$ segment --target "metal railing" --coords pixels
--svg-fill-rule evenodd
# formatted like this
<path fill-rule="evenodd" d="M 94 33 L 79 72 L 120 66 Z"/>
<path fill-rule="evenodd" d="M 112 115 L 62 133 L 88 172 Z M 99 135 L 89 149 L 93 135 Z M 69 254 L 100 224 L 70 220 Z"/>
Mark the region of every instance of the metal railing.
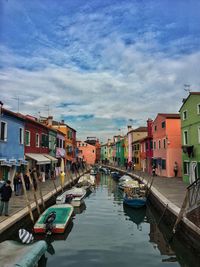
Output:
<path fill-rule="evenodd" d="M 200 207 L 200 178 L 196 180 L 193 183 L 187 187 L 188 193 L 188 205 L 187 212 L 188 212 L 198 207 L 199 205 Z"/>

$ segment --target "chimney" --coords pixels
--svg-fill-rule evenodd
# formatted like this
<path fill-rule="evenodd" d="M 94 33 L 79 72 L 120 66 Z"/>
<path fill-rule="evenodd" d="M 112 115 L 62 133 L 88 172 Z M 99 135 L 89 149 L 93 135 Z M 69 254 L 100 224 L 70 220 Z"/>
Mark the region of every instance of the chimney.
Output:
<path fill-rule="evenodd" d="M 128 132 L 133 128 L 131 127 L 133 126 L 129 125 L 126 127 L 128 128 Z"/>
<path fill-rule="evenodd" d="M 61 121 L 61 124 L 64 124 L 65 123 L 63 118 Z"/>
<path fill-rule="evenodd" d="M 49 116 L 47 119 L 47 124 L 50 126 L 52 126 L 53 118 L 53 116 Z"/>

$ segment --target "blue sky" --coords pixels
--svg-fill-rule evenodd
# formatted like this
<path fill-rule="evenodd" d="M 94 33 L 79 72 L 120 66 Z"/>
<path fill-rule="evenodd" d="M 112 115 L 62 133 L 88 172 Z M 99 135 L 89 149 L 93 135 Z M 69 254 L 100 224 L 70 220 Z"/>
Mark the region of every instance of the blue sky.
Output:
<path fill-rule="evenodd" d="M 146 121 L 150 116 L 153 120 L 158 112 L 168 112 L 177 113 L 181 105 L 182 99 L 188 94 L 184 90 L 184 84 L 190 84 L 191 91 L 200 91 L 200 0 L 126 0 L 122 1 L 112 0 L 42 0 L 0 0 L 0 97 L 7 108 L 17 112 L 19 99 L 19 112 L 35 115 L 48 115 L 48 111 L 56 119 L 63 119 L 77 131 L 78 138 L 84 139 L 88 136 L 96 136 L 103 141 L 119 133 L 125 134 L 127 125 L 132 123 L 134 128 L 146 125 Z"/>

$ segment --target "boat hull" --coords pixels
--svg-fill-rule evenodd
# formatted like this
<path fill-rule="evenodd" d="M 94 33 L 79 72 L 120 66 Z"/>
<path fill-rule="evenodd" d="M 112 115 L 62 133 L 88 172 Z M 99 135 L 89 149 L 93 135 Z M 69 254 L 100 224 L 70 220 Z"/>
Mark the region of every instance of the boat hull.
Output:
<path fill-rule="evenodd" d="M 46 231 L 46 226 L 44 222 L 45 218 L 53 211 L 57 212 L 56 213 L 56 218 L 54 224 L 53 222 L 53 227 L 51 232 L 54 234 L 60 234 L 64 233 L 70 221 L 70 219 L 73 213 L 74 207 L 68 204 L 62 204 L 60 205 L 54 205 L 50 207 L 46 210 L 44 211 L 35 224 L 33 229 L 36 234 L 44 234 Z"/>
<path fill-rule="evenodd" d="M 140 208 L 145 206 L 146 204 L 146 198 L 129 198 L 125 197 L 123 203 L 128 206 L 134 208 Z"/>

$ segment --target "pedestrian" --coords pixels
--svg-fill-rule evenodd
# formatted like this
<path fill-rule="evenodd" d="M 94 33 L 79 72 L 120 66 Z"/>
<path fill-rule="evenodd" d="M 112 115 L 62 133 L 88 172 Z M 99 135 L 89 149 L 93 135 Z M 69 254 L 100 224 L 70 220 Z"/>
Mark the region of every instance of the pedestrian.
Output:
<path fill-rule="evenodd" d="M 33 168 L 32 171 L 30 169 L 29 171 L 31 178 L 32 178 L 34 190 L 37 191 L 37 183 L 36 176 L 37 178 L 37 173 L 35 168 Z"/>
<path fill-rule="evenodd" d="M 17 196 L 22 195 L 22 182 L 21 178 L 20 173 L 16 173 L 14 180 L 14 187 L 15 195 Z"/>
<path fill-rule="evenodd" d="M 132 162 L 130 160 L 128 163 L 128 171 L 131 171 L 132 166 Z"/>
<path fill-rule="evenodd" d="M 174 167 L 174 176 L 177 177 L 178 171 L 178 164 L 175 160 Z"/>
<path fill-rule="evenodd" d="M 9 201 L 12 195 L 12 191 L 11 184 L 10 180 L 7 180 L 5 185 L 2 185 L 4 186 L 0 188 L 1 197 L 0 212 L 0 216 L 2 216 L 3 211 L 5 215 L 5 216 L 9 216 L 8 211 L 9 205 Z"/>
<path fill-rule="evenodd" d="M 28 175 L 26 174 L 25 173 L 24 178 L 25 186 L 27 191 L 31 190 L 30 189 L 30 180 Z"/>
<path fill-rule="evenodd" d="M 60 180 L 62 188 L 64 185 L 65 179 L 65 175 L 64 171 L 61 171 L 60 176 Z"/>

